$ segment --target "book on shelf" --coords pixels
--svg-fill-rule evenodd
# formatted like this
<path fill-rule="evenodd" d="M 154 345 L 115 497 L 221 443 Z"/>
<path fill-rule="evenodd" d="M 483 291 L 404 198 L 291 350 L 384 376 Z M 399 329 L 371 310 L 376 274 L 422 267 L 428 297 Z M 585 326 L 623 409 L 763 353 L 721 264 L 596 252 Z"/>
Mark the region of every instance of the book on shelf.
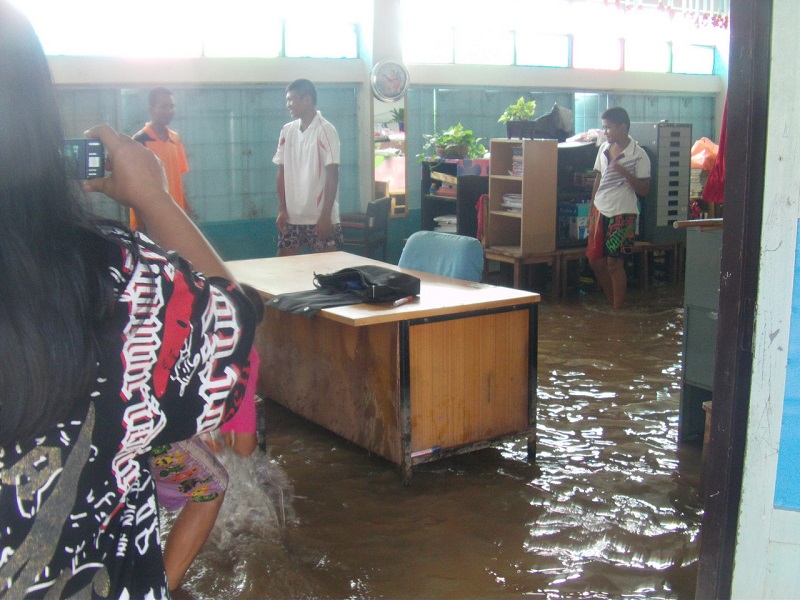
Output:
<path fill-rule="evenodd" d="M 516 176 L 522 176 L 523 170 L 523 164 L 522 157 L 514 156 L 512 160 L 511 173 Z"/>
<path fill-rule="evenodd" d="M 502 196 L 500 205 L 505 211 L 515 213 L 521 213 L 522 209 L 522 194 L 518 193 L 506 193 Z"/>

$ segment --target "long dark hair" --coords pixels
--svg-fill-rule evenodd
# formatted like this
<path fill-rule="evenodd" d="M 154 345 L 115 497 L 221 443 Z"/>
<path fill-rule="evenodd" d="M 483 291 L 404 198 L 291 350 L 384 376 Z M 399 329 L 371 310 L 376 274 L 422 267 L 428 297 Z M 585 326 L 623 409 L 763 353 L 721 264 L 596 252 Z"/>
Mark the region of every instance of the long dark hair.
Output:
<path fill-rule="evenodd" d="M 97 360 L 97 337 L 111 302 L 106 256 L 89 218 L 81 208 L 78 188 L 67 179 L 60 151 L 63 133 L 51 75 L 42 47 L 29 21 L 5 0 L 0 0 L 0 447 L 6 447 L 41 434 L 68 416 L 78 399 L 85 397 L 94 379 Z"/>

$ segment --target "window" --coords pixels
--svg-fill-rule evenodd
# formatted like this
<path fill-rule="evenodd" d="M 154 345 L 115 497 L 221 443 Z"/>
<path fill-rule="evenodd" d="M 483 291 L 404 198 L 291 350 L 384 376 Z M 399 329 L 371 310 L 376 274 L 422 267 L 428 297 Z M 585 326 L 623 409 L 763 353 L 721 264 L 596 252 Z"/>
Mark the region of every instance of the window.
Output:
<path fill-rule="evenodd" d="M 492 0 L 491 10 L 486 10 L 485 2 L 462 1 L 458 4 L 423 0 L 402 0 L 403 56 L 407 63 L 437 63 L 513 65 L 614 70 L 662 73 L 674 72 L 713 74 L 713 58 L 716 50 L 729 36 L 726 30 L 696 27 L 689 19 L 671 18 L 654 4 L 641 4 L 637 10 L 615 10 L 612 2 L 568 0 L 550 0 L 546 3 L 527 0 Z"/>
<path fill-rule="evenodd" d="M 509 30 L 488 30 L 484 28 L 468 28 L 460 27 L 455 32 L 454 55 L 456 64 L 476 64 L 509 65 L 514 64 L 514 33 Z"/>
<path fill-rule="evenodd" d="M 517 31 L 516 40 L 516 64 L 521 65 L 551 67 L 569 67 L 570 39 L 568 35 L 550 35 L 523 31 Z"/>
<path fill-rule="evenodd" d="M 673 46 L 672 53 L 673 58 L 672 69 L 673 73 L 698 74 L 713 74 L 714 70 L 714 48 L 709 46 L 689 45 L 679 45 L 677 44 Z"/>
<path fill-rule="evenodd" d="M 356 25 L 352 23 L 329 21 L 287 20 L 285 32 L 285 57 L 342 58 L 358 58 L 358 41 L 356 33 Z"/>
<path fill-rule="evenodd" d="M 98 0 L 11 0 L 30 18 L 47 55 L 74 55 L 149 58 L 174 58 L 207 56 L 278 57 L 285 51 L 287 56 L 354 58 L 358 57 L 360 20 L 372 18 L 371 0 L 306 0 L 302 5 L 302 11 L 293 4 L 286 6 L 278 3 L 247 0 L 140 0 L 133 2 Z"/>
<path fill-rule="evenodd" d="M 670 70 L 670 43 L 662 41 L 651 41 L 640 39 L 626 39 L 624 43 L 624 69 L 627 71 L 633 71 L 663 73 L 668 73 Z"/>
<path fill-rule="evenodd" d="M 255 3 L 245 0 L 226 0 L 225 4 L 218 4 L 215 9 L 207 11 L 203 51 L 203 55 L 209 57 L 277 57 L 281 55 L 282 47 L 282 20 L 268 4 Z M 242 18 L 246 13 L 249 18 Z M 236 36 L 230 33 L 236 31 Z"/>
<path fill-rule="evenodd" d="M 573 44 L 573 64 L 574 68 L 590 69 L 621 70 L 621 39 L 603 38 L 587 35 L 575 36 Z"/>
<path fill-rule="evenodd" d="M 454 62 L 454 33 L 452 27 L 446 27 L 436 23 L 423 23 L 412 28 L 403 28 L 403 52 L 404 60 L 409 63 L 428 64 L 446 64 Z"/>
<path fill-rule="evenodd" d="M 346 0 L 334 2 L 327 0 L 306 0 L 301 3 L 287 3 L 284 7 L 271 10 L 282 10 L 285 21 L 285 56 L 294 57 L 339 58 L 358 58 L 358 26 L 361 19 L 372 15 L 371 0 Z M 269 7 L 280 3 L 266 2 Z M 250 0 L 249 4 L 261 4 Z"/>

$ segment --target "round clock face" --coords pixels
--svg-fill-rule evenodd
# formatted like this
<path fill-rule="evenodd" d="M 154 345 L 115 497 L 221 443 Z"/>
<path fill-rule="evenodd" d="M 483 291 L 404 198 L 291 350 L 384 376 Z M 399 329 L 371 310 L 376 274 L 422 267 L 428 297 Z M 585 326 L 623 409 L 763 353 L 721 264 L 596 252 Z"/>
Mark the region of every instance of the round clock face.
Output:
<path fill-rule="evenodd" d="M 376 64 L 372 69 L 371 84 L 374 95 L 379 99 L 385 102 L 393 102 L 403 97 L 407 90 L 409 83 L 408 73 L 406 68 L 401 62 L 394 60 L 385 60 Z"/>

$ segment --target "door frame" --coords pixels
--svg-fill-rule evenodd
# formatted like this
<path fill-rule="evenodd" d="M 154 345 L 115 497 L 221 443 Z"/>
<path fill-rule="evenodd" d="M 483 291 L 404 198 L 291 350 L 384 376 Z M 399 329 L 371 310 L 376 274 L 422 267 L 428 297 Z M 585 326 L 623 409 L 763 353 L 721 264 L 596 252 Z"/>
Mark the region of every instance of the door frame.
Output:
<path fill-rule="evenodd" d="M 735 555 L 753 363 L 753 326 L 758 285 L 766 155 L 773 0 L 731 0 L 730 57 L 727 102 L 727 129 L 724 225 L 722 242 L 718 332 L 717 337 L 710 444 L 705 476 L 705 510 L 702 524 L 696 598 L 730 598 Z"/>

